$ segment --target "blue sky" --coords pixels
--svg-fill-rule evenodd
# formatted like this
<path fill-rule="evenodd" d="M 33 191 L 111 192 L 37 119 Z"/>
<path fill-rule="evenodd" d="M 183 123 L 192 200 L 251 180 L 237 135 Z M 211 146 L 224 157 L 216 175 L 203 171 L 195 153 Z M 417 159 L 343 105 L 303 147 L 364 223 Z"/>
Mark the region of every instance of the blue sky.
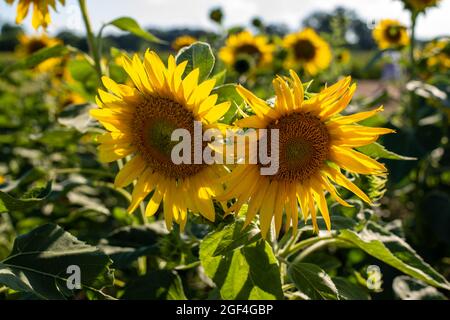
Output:
<path fill-rule="evenodd" d="M 284 22 L 293 30 L 299 28 L 301 19 L 317 9 L 331 9 L 339 5 L 355 9 L 368 23 L 383 18 L 395 18 L 408 25 L 409 15 L 403 8 L 401 2 L 397 0 L 243 0 L 105 0 L 87 0 L 94 29 L 98 30 L 102 24 L 120 16 L 130 16 L 134 18 L 143 26 L 153 26 L 165 28 L 176 27 L 201 27 L 214 30 L 215 26 L 208 20 L 208 12 L 211 7 L 221 6 L 226 16 L 225 25 L 247 24 L 252 17 L 259 16 L 266 22 Z M 439 9 L 432 9 L 419 19 L 417 35 L 422 38 L 429 38 L 449 33 L 448 22 L 450 14 L 450 0 L 443 0 Z M 83 27 L 76 0 L 66 0 L 66 7 L 59 7 L 58 13 L 52 13 L 53 23 L 48 32 L 53 33 L 61 29 L 70 29 L 76 31 L 83 32 Z M 0 0 L 0 21 L 14 21 L 15 7 L 9 7 L 4 1 Z M 24 24 L 30 26 L 29 17 Z"/>

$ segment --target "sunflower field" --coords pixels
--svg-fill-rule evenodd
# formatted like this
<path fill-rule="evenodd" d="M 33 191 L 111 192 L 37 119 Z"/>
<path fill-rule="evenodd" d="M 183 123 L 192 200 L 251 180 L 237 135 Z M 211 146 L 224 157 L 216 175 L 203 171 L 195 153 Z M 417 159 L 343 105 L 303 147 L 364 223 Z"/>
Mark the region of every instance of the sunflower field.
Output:
<path fill-rule="evenodd" d="M 0 300 L 384 300 L 388 299 L 447 300 L 450 295 L 450 148 L 449 137 L 450 103 L 450 35 L 425 40 L 416 36 L 417 27 L 429 10 L 438 10 L 445 0 L 400 0 L 411 21 L 407 25 L 388 17 L 368 26 L 343 7 L 309 17 L 298 30 L 288 30 L 256 18 L 244 26 L 227 27 L 225 13 L 217 6 L 208 14 L 217 31 L 189 30 L 174 33 L 145 28 L 130 16 L 117 17 L 94 30 L 87 0 L 72 1 L 86 33 L 48 32 L 55 18 L 68 4 L 63 0 L 0 0 L 0 10 L 14 8 L 15 16 L 0 24 Z"/>

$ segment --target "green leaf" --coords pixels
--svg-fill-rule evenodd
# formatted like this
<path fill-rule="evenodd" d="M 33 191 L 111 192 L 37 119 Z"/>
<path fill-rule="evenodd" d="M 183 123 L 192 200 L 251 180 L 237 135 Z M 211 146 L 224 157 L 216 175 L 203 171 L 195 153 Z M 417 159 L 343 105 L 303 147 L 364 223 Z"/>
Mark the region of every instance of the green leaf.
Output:
<path fill-rule="evenodd" d="M 15 211 L 24 210 L 35 206 L 42 203 L 46 198 L 50 195 L 52 187 L 52 183 L 50 180 L 45 187 L 32 189 L 29 191 L 22 197 L 18 199 L 13 197 L 5 192 L 0 191 L 0 213 L 11 211 Z"/>
<path fill-rule="evenodd" d="M 224 84 L 217 87 L 212 90 L 211 94 L 217 94 L 218 98 L 217 103 L 221 103 L 223 102 L 230 101 L 231 103 L 229 110 L 225 114 L 221 122 L 227 124 L 231 124 L 237 112 L 238 106 L 242 105 L 244 101 L 243 99 L 236 90 L 236 84 Z"/>
<path fill-rule="evenodd" d="M 146 255 L 156 255 L 160 253 L 159 240 L 169 233 L 163 224 L 159 222 L 157 222 L 143 226 L 130 226 L 119 228 L 102 240 L 99 246 L 114 262 L 113 266 L 119 268 L 123 268 L 128 266 L 139 257 Z"/>
<path fill-rule="evenodd" d="M 288 275 L 294 283 L 298 290 L 311 299 L 316 300 L 338 300 L 339 298 L 338 290 L 329 275 L 321 268 L 313 264 L 295 261 L 288 267 Z"/>
<path fill-rule="evenodd" d="M 308 263 L 314 264 L 318 266 L 327 272 L 329 272 L 341 267 L 342 264 L 339 259 L 332 255 L 328 254 L 324 252 L 316 252 L 307 256 L 303 259 L 303 262 Z"/>
<path fill-rule="evenodd" d="M 339 298 L 343 300 L 370 300 L 370 295 L 360 286 L 351 282 L 345 278 L 339 277 L 333 277 L 332 279 L 337 289 L 339 294 Z"/>
<path fill-rule="evenodd" d="M 227 83 L 229 84 L 224 84 L 216 87 L 212 90 L 211 94 L 216 94 L 218 95 L 218 99 L 217 103 L 221 103 L 226 101 L 230 101 L 234 102 L 238 105 L 241 105 L 244 101 L 243 99 L 236 90 L 236 86 L 235 84 L 231 84 Z"/>
<path fill-rule="evenodd" d="M 236 249 L 254 242 L 261 239 L 259 230 L 253 225 L 248 226 L 247 228 L 243 229 L 244 221 L 242 220 L 237 220 L 236 222 L 228 225 L 224 227 L 221 231 L 210 236 L 216 239 L 218 244 L 216 248 L 213 253 L 214 257 L 225 254 Z"/>
<path fill-rule="evenodd" d="M 205 237 L 200 246 L 200 260 L 207 276 L 211 278 L 217 286 L 221 296 L 224 299 L 283 299 L 283 294 L 281 288 L 281 284 L 279 267 L 276 259 L 269 244 L 262 240 L 252 234 L 257 232 L 257 228 L 251 225 L 252 231 L 247 229 L 242 231 L 243 220 L 238 221 L 219 230 L 214 231 Z M 259 239 L 256 243 L 254 239 Z"/>
<path fill-rule="evenodd" d="M 97 75 L 94 66 L 85 59 L 84 58 L 82 59 L 70 60 L 68 63 L 68 69 L 73 79 L 80 82 L 84 84 L 87 82 L 93 82 L 97 81 Z"/>
<path fill-rule="evenodd" d="M 73 295 L 73 291 L 67 288 L 67 280 L 71 274 L 67 274 L 67 268 L 72 265 L 78 265 L 81 271 L 81 285 L 86 289 L 92 290 L 100 293 L 100 289 L 106 286 L 112 285 L 113 279 L 112 272 L 109 268 L 111 261 L 107 256 L 95 247 L 85 244 L 55 224 L 48 224 L 37 228 L 30 232 L 20 236 L 16 239 L 10 256 L 0 262 L 0 283 L 14 290 L 30 293 L 42 299 L 64 299 Z"/>
<path fill-rule="evenodd" d="M 93 104 L 85 103 L 87 104 L 76 104 L 65 107 L 63 111 L 59 113 L 58 120 L 59 123 L 67 127 L 73 128 L 82 133 L 84 133 L 96 122 L 89 116 L 89 111 L 95 107 Z"/>
<path fill-rule="evenodd" d="M 404 240 L 392 233 L 384 229 L 380 226 L 370 221 L 366 225 L 359 233 L 349 230 L 342 230 L 338 238 L 348 241 L 352 243 L 374 257 L 411 276 L 439 288 L 450 290 L 450 285 L 444 277 L 435 270 L 420 257 Z"/>
<path fill-rule="evenodd" d="M 11 250 L 13 245 L 13 241 L 15 237 L 15 231 L 10 217 L 8 213 L 4 213 L 0 214 L 0 259 L 4 258 L 9 254 Z"/>
<path fill-rule="evenodd" d="M 61 45 L 57 45 L 55 46 L 41 49 L 27 57 L 7 67 L 2 70 L 1 75 L 4 75 L 10 72 L 18 70 L 30 69 L 35 67 L 46 60 L 52 58 L 59 57 L 68 53 L 69 51 L 68 47 Z"/>
<path fill-rule="evenodd" d="M 399 155 L 393 152 L 388 150 L 383 146 L 375 142 L 374 143 L 364 146 L 356 148 L 358 151 L 362 152 L 362 153 L 374 158 L 381 158 L 395 160 L 417 160 L 417 158 Z"/>
<path fill-rule="evenodd" d="M 215 87 L 220 86 L 224 84 L 226 77 L 227 70 L 225 69 L 223 69 L 223 70 L 217 73 L 213 76 L 211 78 L 216 80 Z"/>
<path fill-rule="evenodd" d="M 211 73 L 214 67 L 215 62 L 215 58 L 211 48 L 209 44 L 202 42 L 197 42 L 187 47 L 181 48 L 177 55 L 176 60 L 177 64 L 187 60 L 188 62 L 184 74 L 186 75 L 195 69 L 199 67 L 199 83 L 207 79 Z"/>
<path fill-rule="evenodd" d="M 413 278 L 406 276 L 399 276 L 394 279 L 393 284 L 393 289 L 395 293 L 400 299 L 405 300 L 447 300 L 445 296 L 436 289 L 436 288 L 429 286 L 422 282 Z"/>
<path fill-rule="evenodd" d="M 158 38 L 149 32 L 142 29 L 139 25 L 133 18 L 129 17 L 120 17 L 108 23 L 108 25 L 112 25 L 123 31 L 126 31 L 131 33 L 148 41 L 156 43 L 165 44 L 166 42 Z"/>
<path fill-rule="evenodd" d="M 148 275 L 139 278 L 132 282 L 126 287 L 124 295 L 120 298 L 127 300 L 185 300 L 187 299 L 185 295 L 180 277 L 176 273 L 166 270 L 151 271 Z"/>

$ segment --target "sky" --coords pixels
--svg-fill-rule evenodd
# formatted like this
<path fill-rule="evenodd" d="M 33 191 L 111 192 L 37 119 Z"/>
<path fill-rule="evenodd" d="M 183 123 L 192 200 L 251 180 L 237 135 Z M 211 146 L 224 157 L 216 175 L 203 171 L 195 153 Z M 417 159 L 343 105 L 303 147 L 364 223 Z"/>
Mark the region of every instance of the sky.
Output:
<path fill-rule="evenodd" d="M 121 16 L 129 16 L 134 18 L 144 27 L 158 27 L 166 29 L 176 27 L 198 27 L 213 30 L 217 27 L 208 19 L 208 13 L 211 8 L 220 6 L 225 13 L 225 26 L 242 25 L 247 25 L 251 19 L 256 16 L 261 17 L 265 23 L 284 23 L 294 30 L 299 28 L 304 17 L 317 10 L 331 10 L 338 6 L 342 6 L 353 9 L 369 24 L 380 19 L 387 18 L 397 19 L 409 26 L 409 15 L 399 0 L 238 0 L 98 0 L 87 0 L 88 8 L 94 30 L 98 30 L 103 24 Z M 439 7 L 430 9 L 425 16 L 421 16 L 417 25 L 417 36 L 423 39 L 449 34 L 450 0 L 442 0 Z M 82 33 L 84 29 L 76 0 L 66 0 L 66 7 L 59 6 L 58 13 L 52 13 L 53 22 L 48 31 L 54 33 L 63 28 Z M 0 22 L 14 22 L 16 6 L 10 7 L 4 1 L 0 0 Z M 25 22 L 28 31 L 32 31 L 30 27 L 30 17 Z"/>

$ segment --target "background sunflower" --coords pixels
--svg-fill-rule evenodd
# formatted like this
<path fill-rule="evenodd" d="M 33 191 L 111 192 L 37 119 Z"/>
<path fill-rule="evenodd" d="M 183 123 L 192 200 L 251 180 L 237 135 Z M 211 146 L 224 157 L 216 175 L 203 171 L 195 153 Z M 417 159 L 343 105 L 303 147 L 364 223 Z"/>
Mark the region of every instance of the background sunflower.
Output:
<path fill-rule="evenodd" d="M 49 48 L 63 43 L 60 39 L 49 37 L 48 35 L 44 34 L 32 36 L 29 36 L 25 34 L 21 34 L 19 37 L 19 44 L 16 49 L 16 53 L 20 56 L 25 57 L 29 56 L 44 48 Z M 48 59 L 37 65 L 37 69 L 42 72 L 47 72 L 51 70 L 56 66 L 62 62 L 62 58 L 54 58 Z"/>
<path fill-rule="evenodd" d="M 409 38 L 406 27 L 396 20 L 388 19 L 382 19 L 378 24 L 373 31 L 373 36 L 378 45 L 379 48 L 383 50 L 390 48 L 401 48 L 409 44 Z"/>
<path fill-rule="evenodd" d="M 320 71 L 328 68 L 331 61 L 332 56 L 329 44 L 322 38 L 311 28 L 307 28 L 299 32 L 286 35 L 283 40 L 283 44 L 288 53 L 285 63 L 285 68 L 293 68 L 295 69 L 302 68 L 310 75 L 315 75 Z"/>
<path fill-rule="evenodd" d="M 183 35 L 178 37 L 172 42 L 171 46 L 175 51 L 179 51 L 181 48 L 186 47 L 196 42 L 197 40 L 196 38 L 188 35 Z"/>
<path fill-rule="evenodd" d="M 258 68 L 266 66 L 272 62 L 273 57 L 274 45 L 270 44 L 268 38 L 263 35 L 254 36 L 250 31 L 243 31 L 236 34 L 233 34 L 228 37 L 226 41 L 225 46 L 220 49 L 219 54 L 220 59 L 240 73 L 243 73 L 247 71 L 251 68 L 252 64 Z"/>

